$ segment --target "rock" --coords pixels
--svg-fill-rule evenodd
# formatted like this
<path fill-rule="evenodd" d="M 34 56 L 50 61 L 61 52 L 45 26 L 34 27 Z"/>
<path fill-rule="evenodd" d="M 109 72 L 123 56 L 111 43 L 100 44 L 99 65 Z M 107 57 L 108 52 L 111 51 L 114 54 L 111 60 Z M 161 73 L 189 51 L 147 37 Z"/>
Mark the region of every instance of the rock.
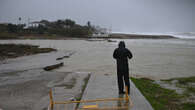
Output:
<path fill-rule="evenodd" d="M 49 71 L 60 67 L 64 65 L 64 63 L 58 63 L 58 64 L 47 66 L 43 68 L 45 71 Z"/>
<path fill-rule="evenodd" d="M 71 56 L 76 52 L 72 52 L 68 53 L 68 54 L 58 58 L 55 60 L 61 60 L 65 58 L 70 58 L 70 56 Z"/>
<path fill-rule="evenodd" d="M 106 41 L 111 42 L 116 42 L 118 41 L 109 39 Z"/>
<path fill-rule="evenodd" d="M 65 58 L 69 58 L 71 56 L 67 55 L 66 56 L 60 57 L 55 60 L 61 60 Z"/>
<path fill-rule="evenodd" d="M 105 41 L 105 39 L 94 39 L 90 38 L 92 39 L 87 39 L 87 41 Z"/>

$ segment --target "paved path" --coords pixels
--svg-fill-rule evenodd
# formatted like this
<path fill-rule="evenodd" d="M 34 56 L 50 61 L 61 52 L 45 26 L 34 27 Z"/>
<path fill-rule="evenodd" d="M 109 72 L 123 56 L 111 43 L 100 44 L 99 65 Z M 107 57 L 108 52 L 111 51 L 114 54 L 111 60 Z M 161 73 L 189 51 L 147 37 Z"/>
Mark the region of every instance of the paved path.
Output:
<path fill-rule="evenodd" d="M 50 83 L 50 86 L 53 86 L 52 90 L 53 94 L 53 99 L 55 102 L 59 102 L 70 101 L 76 98 L 80 97 L 80 96 L 82 93 L 82 88 L 85 84 L 85 78 L 88 78 L 90 75 L 90 73 L 86 73 L 88 72 L 84 73 L 72 73 L 67 75 L 63 80 L 58 82 L 54 81 Z M 54 106 L 54 110 L 74 110 L 76 108 L 77 104 L 73 103 L 71 104 L 55 104 Z"/>
<path fill-rule="evenodd" d="M 101 74 L 92 74 L 91 76 L 88 84 L 83 95 L 82 100 L 90 99 L 103 98 L 114 98 L 123 97 L 120 95 L 118 95 L 118 89 L 117 84 L 116 75 L 108 74 L 105 75 Z M 133 107 L 131 109 L 130 107 L 127 109 L 132 110 L 153 110 L 153 109 L 149 103 L 145 98 L 139 91 L 131 81 L 131 83 L 130 96 L 133 103 Z M 113 106 L 120 106 L 121 104 L 120 102 L 114 101 L 116 102 L 102 103 L 98 103 L 99 108 L 100 107 Z M 84 106 L 83 105 L 82 102 L 79 106 L 80 107 Z M 93 104 L 95 103 L 87 103 L 87 105 Z"/>

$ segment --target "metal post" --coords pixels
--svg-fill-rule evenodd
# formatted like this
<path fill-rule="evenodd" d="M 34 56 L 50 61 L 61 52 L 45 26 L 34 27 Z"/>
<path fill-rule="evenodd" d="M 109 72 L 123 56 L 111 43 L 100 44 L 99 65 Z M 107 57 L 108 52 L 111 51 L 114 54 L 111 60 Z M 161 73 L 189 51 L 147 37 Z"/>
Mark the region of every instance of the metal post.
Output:
<path fill-rule="evenodd" d="M 129 102 L 128 89 L 127 85 L 126 87 L 125 85 L 125 91 L 126 89 L 125 93 L 125 97 L 127 102 Z"/>
<path fill-rule="evenodd" d="M 52 93 L 52 89 L 50 89 L 50 110 L 53 110 L 54 106 L 53 98 Z"/>

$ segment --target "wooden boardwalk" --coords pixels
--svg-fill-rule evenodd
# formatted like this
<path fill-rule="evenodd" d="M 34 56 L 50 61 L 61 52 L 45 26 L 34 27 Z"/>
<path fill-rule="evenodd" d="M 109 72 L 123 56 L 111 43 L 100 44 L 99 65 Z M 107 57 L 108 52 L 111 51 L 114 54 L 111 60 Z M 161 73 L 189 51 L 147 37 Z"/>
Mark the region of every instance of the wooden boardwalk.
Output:
<path fill-rule="evenodd" d="M 115 74 L 109 74 L 105 75 L 101 74 L 92 74 L 90 78 L 87 86 L 82 97 L 82 100 L 92 99 L 107 98 L 118 98 L 122 96 L 118 94 L 117 79 Z M 130 80 L 131 85 L 130 94 L 131 99 L 133 103 L 133 106 L 128 108 L 128 110 L 153 110 L 153 109 L 150 104 L 140 92 Z M 120 102 L 114 101 L 113 102 L 105 103 L 98 103 L 99 108 L 100 107 L 111 106 L 120 106 L 121 104 Z M 96 103 L 87 103 L 87 105 L 91 105 L 92 104 L 94 105 Z M 82 107 L 84 104 L 81 103 L 79 106 L 80 107 Z"/>

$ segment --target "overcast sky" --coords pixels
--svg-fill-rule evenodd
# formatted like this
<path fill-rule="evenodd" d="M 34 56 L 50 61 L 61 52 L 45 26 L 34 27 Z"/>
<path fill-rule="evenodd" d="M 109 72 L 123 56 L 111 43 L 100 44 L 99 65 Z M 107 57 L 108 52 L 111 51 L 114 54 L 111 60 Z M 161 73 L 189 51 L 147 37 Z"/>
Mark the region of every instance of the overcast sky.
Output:
<path fill-rule="evenodd" d="M 0 0 L 0 22 L 12 22 L 16 23 L 18 21 L 18 17 L 21 17 L 23 22 L 27 22 L 27 19 L 30 18 L 30 21 L 35 21 L 43 19 L 52 20 L 62 19 L 69 18 L 74 20 L 80 24 L 86 24 L 88 20 L 93 24 L 108 28 L 112 27 L 113 32 L 195 32 L 195 0 Z"/>

